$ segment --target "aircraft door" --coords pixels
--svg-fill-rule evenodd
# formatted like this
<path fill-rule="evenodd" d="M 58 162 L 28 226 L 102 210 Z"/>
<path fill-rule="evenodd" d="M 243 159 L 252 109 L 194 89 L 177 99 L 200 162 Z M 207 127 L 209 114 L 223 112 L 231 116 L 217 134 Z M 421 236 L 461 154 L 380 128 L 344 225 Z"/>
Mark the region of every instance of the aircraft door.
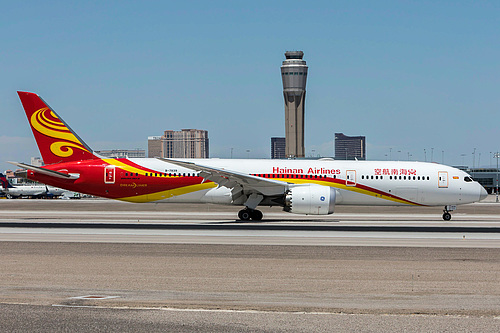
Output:
<path fill-rule="evenodd" d="M 439 171 L 438 174 L 438 187 L 441 188 L 448 188 L 448 172 L 444 171 Z"/>
<path fill-rule="evenodd" d="M 356 171 L 354 170 L 346 170 L 346 186 L 356 186 Z"/>
<path fill-rule="evenodd" d="M 104 183 L 107 184 L 114 184 L 115 182 L 115 166 L 111 165 L 109 165 L 105 167 L 104 172 Z"/>

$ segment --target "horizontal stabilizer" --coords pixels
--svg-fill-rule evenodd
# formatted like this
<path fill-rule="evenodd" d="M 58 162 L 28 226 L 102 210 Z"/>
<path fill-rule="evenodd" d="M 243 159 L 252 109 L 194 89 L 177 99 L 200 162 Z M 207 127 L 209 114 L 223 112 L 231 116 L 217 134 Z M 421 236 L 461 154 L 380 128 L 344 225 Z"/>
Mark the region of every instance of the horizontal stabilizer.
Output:
<path fill-rule="evenodd" d="M 48 176 L 64 179 L 78 179 L 79 175 L 68 174 L 43 168 L 22 163 L 9 161 L 8 163 L 12 164 L 21 168 L 34 171 Z"/>

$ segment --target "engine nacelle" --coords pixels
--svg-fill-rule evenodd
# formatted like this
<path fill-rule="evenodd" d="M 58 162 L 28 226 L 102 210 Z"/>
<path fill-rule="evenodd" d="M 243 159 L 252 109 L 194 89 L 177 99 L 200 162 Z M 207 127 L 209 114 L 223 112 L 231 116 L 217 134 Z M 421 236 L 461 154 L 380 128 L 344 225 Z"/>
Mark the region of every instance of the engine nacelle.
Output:
<path fill-rule="evenodd" d="M 334 210 L 336 196 L 336 192 L 335 188 L 313 184 L 306 184 L 304 185 L 297 185 L 290 188 L 285 197 L 285 205 L 284 210 L 290 213 L 312 215 L 323 215 L 332 214 Z"/>

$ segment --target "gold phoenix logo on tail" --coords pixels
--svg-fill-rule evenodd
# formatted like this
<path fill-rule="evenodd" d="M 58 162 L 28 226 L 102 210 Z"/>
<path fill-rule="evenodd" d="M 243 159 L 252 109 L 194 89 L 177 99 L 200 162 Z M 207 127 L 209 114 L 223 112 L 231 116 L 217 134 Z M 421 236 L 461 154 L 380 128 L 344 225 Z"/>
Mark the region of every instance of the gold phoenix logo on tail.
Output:
<path fill-rule="evenodd" d="M 62 157 L 68 157 L 73 155 L 73 148 L 79 149 L 86 152 L 89 152 L 66 126 L 47 106 L 34 112 L 30 120 L 32 126 L 40 133 L 49 137 L 61 140 L 67 140 L 65 141 L 59 141 L 53 142 L 50 146 L 51 152 L 57 156 Z"/>

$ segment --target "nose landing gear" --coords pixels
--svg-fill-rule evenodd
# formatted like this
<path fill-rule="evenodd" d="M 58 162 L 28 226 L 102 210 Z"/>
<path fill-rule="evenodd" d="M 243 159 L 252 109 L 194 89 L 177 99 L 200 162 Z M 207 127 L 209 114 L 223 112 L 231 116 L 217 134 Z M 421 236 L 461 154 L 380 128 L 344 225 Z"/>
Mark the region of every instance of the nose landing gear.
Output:
<path fill-rule="evenodd" d="M 262 211 L 246 208 L 239 211 L 238 214 L 239 219 L 243 221 L 248 221 L 251 219 L 255 221 L 261 221 L 263 217 Z"/>
<path fill-rule="evenodd" d="M 443 212 L 443 220 L 447 221 L 451 220 L 451 216 L 450 212 L 456 210 L 456 206 L 452 205 L 454 206 L 447 205 L 449 206 L 445 206 Z"/>

